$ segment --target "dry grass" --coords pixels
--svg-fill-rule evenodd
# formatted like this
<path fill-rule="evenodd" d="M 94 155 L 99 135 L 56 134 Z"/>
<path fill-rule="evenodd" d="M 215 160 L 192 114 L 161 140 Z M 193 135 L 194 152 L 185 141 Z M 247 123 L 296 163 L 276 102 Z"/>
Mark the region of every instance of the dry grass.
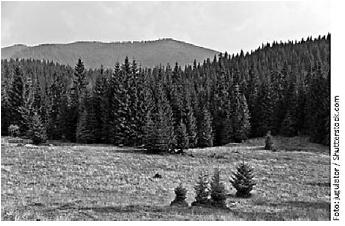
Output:
<path fill-rule="evenodd" d="M 263 143 L 262 139 L 252 140 L 244 144 L 227 147 L 219 147 L 188 150 L 186 155 L 149 155 L 135 149 L 96 145 L 40 147 L 19 147 L 3 145 L 1 152 L 1 212 L 2 220 L 328 220 L 330 213 L 330 155 L 327 147 L 311 144 L 302 138 L 279 138 L 286 151 L 275 152 L 260 150 Z M 187 200 L 190 204 L 194 199 L 193 187 L 200 171 L 204 170 L 212 174 L 215 166 L 221 168 L 221 177 L 229 192 L 228 205 L 230 210 L 195 208 L 172 208 L 168 206 L 174 198 L 174 189 L 181 181 L 188 190 Z M 248 199 L 240 199 L 233 197 L 234 192 L 228 180 L 237 163 L 243 159 L 255 168 L 257 185 L 252 197 Z M 162 179 L 152 179 L 156 173 L 162 174 Z"/>

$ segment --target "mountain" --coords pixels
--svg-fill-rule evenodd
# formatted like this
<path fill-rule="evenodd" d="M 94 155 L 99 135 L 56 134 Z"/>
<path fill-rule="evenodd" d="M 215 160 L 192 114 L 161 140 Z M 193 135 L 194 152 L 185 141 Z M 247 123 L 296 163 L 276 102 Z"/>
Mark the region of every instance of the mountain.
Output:
<path fill-rule="evenodd" d="M 111 43 L 95 42 L 89 42 L 85 41 L 66 44 L 43 44 L 31 47 L 23 45 L 18 45 L 2 48 L 1 59 L 18 58 L 31 59 L 41 59 L 52 60 L 58 63 L 74 66 L 80 56 L 81 57 L 87 68 L 98 68 L 101 64 L 105 67 L 113 67 L 116 61 L 122 62 L 127 55 L 130 59 L 135 59 L 139 65 L 150 67 L 155 66 L 160 64 L 164 65 L 168 64 L 173 65 L 177 62 L 181 65 L 191 64 L 195 58 L 199 63 L 208 58 L 213 58 L 215 54 L 219 53 L 217 51 L 193 45 L 185 42 L 174 40 L 175 39 L 161 39 L 153 41 L 129 42 L 115 42 Z"/>

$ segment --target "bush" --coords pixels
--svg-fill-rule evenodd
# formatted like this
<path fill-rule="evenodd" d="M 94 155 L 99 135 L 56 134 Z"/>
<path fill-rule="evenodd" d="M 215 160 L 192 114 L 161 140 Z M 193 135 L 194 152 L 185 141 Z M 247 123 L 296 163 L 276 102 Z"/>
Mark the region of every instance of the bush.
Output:
<path fill-rule="evenodd" d="M 31 125 L 28 133 L 31 140 L 32 138 L 33 144 L 37 144 L 44 143 L 46 140 L 47 139 L 46 130 L 42 122 L 41 121 L 40 116 L 36 113 L 33 114 L 32 119 Z"/>
<path fill-rule="evenodd" d="M 15 125 L 11 124 L 8 128 L 8 132 L 10 136 L 14 137 L 18 137 L 20 134 L 19 126 L 17 125 Z"/>
<path fill-rule="evenodd" d="M 174 200 L 172 201 L 170 205 L 173 206 L 175 205 L 180 206 L 188 206 L 188 203 L 184 200 L 186 199 L 187 189 L 183 188 L 182 184 L 179 185 L 179 186 L 175 188 L 175 195 L 176 195 Z"/>
<path fill-rule="evenodd" d="M 254 178 L 253 171 L 252 167 L 251 167 L 247 164 L 243 162 L 244 163 L 240 163 L 237 167 L 237 172 L 233 172 L 232 179 L 231 177 L 230 181 L 233 186 L 237 191 L 236 196 L 239 197 L 249 197 L 251 191 L 256 184 L 253 179 Z"/>
<path fill-rule="evenodd" d="M 273 142 L 273 138 L 272 138 L 270 130 L 269 132 L 268 130 L 265 141 L 265 145 L 264 149 L 267 150 L 275 150 Z"/>
<path fill-rule="evenodd" d="M 219 169 L 215 169 L 214 174 L 212 178 L 211 185 L 211 204 L 216 207 L 226 208 L 226 196 L 224 184 L 220 182 L 220 173 Z"/>
<path fill-rule="evenodd" d="M 192 206 L 205 205 L 209 205 L 210 203 L 210 198 L 209 200 L 210 194 L 210 190 L 209 186 L 208 175 L 206 174 L 201 173 L 199 176 L 197 183 L 194 188 L 196 193 L 195 200 L 197 200 L 192 203 Z"/>

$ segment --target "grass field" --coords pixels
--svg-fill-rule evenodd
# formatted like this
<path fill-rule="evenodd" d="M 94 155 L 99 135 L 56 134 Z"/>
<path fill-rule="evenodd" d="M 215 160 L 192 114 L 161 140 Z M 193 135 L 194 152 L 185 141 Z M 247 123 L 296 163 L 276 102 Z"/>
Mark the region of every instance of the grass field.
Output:
<path fill-rule="evenodd" d="M 330 210 L 330 159 L 328 147 L 310 143 L 304 138 L 274 138 L 279 150 L 275 152 L 262 150 L 263 139 L 250 140 L 243 144 L 209 148 L 188 150 L 185 155 L 150 155 L 136 149 L 97 145 L 76 145 L 16 147 L 7 145 L 2 140 L 1 157 L 1 220 L 329 220 Z M 188 189 L 187 200 L 190 204 L 194 199 L 194 185 L 200 171 L 207 171 L 211 176 L 215 167 L 220 167 L 221 177 L 228 191 L 228 210 L 193 207 L 185 208 L 169 207 L 170 202 L 174 199 L 174 189 L 181 181 Z M 251 198 L 241 199 L 234 197 L 235 192 L 229 181 L 231 173 L 243 158 L 254 167 L 257 185 Z M 152 178 L 157 173 L 162 174 L 161 180 Z"/>

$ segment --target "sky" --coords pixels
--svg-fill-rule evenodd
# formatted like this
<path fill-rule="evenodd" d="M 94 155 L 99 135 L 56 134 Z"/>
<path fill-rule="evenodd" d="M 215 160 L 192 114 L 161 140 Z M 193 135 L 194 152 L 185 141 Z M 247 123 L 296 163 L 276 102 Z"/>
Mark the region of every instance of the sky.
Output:
<path fill-rule="evenodd" d="M 172 38 L 223 52 L 235 53 L 241 50 L 248 51 L 256 49 L 263 43 L 275 41 L 299 40 L 304 37 L 324 35 L 330 32 L 330 8 L 329 1 L 316 1 L 256 2 L 1 2 L 1 46 L 5 47 L 15 44 L 23 44 L 31 46 L 46 43 L 68 43 L 76 41 L 95 41 L 110 42 L 121 41 L 154 40 L 161 38 Z"/>

